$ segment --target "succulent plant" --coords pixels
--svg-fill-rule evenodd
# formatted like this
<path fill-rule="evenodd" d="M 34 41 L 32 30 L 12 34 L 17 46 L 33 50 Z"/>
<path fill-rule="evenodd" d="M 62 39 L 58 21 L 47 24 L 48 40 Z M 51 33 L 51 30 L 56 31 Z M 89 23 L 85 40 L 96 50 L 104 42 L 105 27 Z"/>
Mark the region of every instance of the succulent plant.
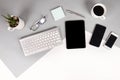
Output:
<path fill-rule="evenodd" d="M 15 16 L 11 16 L 10 14 L 7 14 L 7 16 L 2 15 L 7 21 L 9 23 L 10 27 L 16 27 L 19 23 L 19 18 Z"/>

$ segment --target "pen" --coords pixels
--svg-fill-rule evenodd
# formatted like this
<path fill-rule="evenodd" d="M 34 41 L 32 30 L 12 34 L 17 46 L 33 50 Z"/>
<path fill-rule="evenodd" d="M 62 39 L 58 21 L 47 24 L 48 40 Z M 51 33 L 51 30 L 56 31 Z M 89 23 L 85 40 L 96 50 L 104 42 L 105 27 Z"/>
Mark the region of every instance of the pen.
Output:
<path fill-rule="evenodd" d="M 80 16 L 84 18 L 86 17 L 76 12 L 66 9 L 67 12 L 73 14 L 78 15 L 76 16 Z"/>

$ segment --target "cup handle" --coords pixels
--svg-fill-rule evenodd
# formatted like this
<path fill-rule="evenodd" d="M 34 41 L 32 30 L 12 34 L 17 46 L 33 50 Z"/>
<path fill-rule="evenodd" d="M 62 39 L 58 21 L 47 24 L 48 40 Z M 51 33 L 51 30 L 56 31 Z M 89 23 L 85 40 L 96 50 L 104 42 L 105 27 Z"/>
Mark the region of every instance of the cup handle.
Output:
<path fill-rule="evenodd" d="M 106 18 L 107 17 L 103 16 L 99 18 L 102 20 L 105 20 Z"/>
<path fill-rule="evenodd" d="M 14 31 L 16 29 L 9 27 L 8 28 L 9 31 Z"/>

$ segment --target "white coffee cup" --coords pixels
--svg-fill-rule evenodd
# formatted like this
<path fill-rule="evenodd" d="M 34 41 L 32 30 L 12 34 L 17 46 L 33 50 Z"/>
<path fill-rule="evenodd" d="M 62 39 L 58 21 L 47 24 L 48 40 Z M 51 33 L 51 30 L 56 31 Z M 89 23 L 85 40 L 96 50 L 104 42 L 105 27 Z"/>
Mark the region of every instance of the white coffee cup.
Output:
<path fill-rule="evenodd" d="M 10 27 L 9 25 L 8 30 L 10 31 L 19 30 L 23 29 L 25 24 L 23 20 L 20 18 L 19 19 L 19 24 L 15 27 Z"/>
<path fill-rule="evenodd" d="M 94 5 L 91 10 L 91 14 L 94 18 L 98 18 L 102 20 L 105 20 L 106 19 L 105 15 L 107 11 L 106 6 L 105 5 L 101 3 L 98 3 Z"/>

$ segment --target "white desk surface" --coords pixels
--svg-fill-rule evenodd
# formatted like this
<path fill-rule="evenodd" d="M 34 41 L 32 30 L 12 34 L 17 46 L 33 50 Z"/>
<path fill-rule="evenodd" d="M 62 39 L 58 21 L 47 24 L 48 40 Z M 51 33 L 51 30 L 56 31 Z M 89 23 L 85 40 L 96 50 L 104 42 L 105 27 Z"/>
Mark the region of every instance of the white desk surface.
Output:
<path fill-rule="evenodd" d="M 120 10 L 119 11 L 120 4 L 119 6 L 120 0 L 95 0 L 97 1 L 93 0 L 0 0 L 0 14 L 6 14 L 8 13 L 19 16 L 25 21 L 26 25 L 24 29 L 20 31 L 11 32 L 7 31 L 7 26 L 3 18 L 0 15 L 0 58 L 3 62 L 16 77 L 19 76 L 31 66 L 38 60 L 40 60 L 48 51 L 43 52 L 39 54 L 30 57 L 26 57 L 24 56 L 18 41 L 20 37 L 21 37 L 25 36 L 29 34 L 36 33 L 29 30 L 30 27 L 34 22 L 35 21 L 40 18 L 41 15 L 47 15 L 48 19 L 46 24 L 44 25 L 37 31 L 35 32 L 38 32 L 44 29 L 55 26 L 59 26 L 61 29 L 63 37 L 64 39 L 64 33 L 65 35 L 64 28 L 64 22 L 67 20 L 71 20 L 82 19 L 82 18 L 75 15 L 71 15 L 71 14 L 65 12 L 66 16 L 65 18 L 56 22 L 53 19 L 50 13 L 50 10 L 58 6 L 62 6 L 65 9 L 70 9 L 77 12 L 82 14 L 86 17 L 85 21 L 86 29 L 87 31 L 92 32 L 96 23 L 98 23 L 106 26 L 107 28 L 107 30 L 105 34 L 104 39 L 106 38 L 110 31 L 113 31 L 120 35 L 120 21 L 119 23 L 120 16 L 119 18 Z M 106 15 L 107 19 L 103 21 L 102 21 L 98 19 L 94 19 L 90 14 L 90 10 L 89 12 L 90 4 L 93 2 L 101 2 L 105 4 L 108 10 L 108 12 Z M 116 43 L 117 46 L 120 47 L 120 40 L 118 39 Z M 93 53 L 90 55 L 94 56 L 95 55 L 96 57 L 96 54 L 93 55 Z M 56 51 L 56 53 L 58 52 L 60 51 Z M 84 55 L 83 52 L 82 54 Z M 101 54 L 103 54 L 102 52 Z M 71 56 L 70 54 L 69 56 Z M 59 53 L 58 54 L 59 56 Z M 72 62 L 72 59 L 71 60 Z"/>
<path fill-rule="evenodd" d="M 11 73 L 1 60 L 0 63 L 0 80 L 120 80 L 120 49 L 114 46 L 112 50 L 109 50 L 105 49 L 102 45 L 100 48 L 97 48 L 90 45 L 88 43 L 91 36 L 90 32 L 86 34 L 87 40 L 87 47 L 86 49 L 68 50 L 66 49 L 65 40 L 64 40 L 62 45 L 57 47 L 52 50 L 46 55 L 40 59 L 31 67 L 21 75 L 18 77 L 17 78 L 13 75 Z M 102 44 L 103 46 L 104 41 L 103 40 Z"/>

